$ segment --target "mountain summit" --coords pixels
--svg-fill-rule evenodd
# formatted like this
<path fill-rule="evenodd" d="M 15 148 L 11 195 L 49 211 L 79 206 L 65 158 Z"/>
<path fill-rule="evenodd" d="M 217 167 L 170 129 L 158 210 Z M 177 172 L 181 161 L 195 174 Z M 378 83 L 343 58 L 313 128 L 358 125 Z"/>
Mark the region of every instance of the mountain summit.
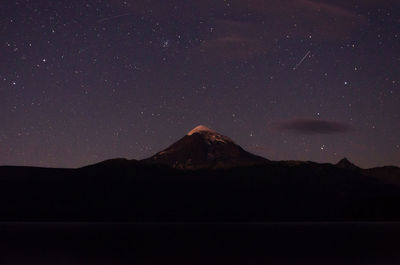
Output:
<path fill-rule="evenodd" d="M 190 136 L 191 135 L 195 133 L 210 133 L 217 134 L 216 132 L 207 127 L 203 125 L 200 125 L 196 127 L 186 134 Z"/>
<path fill-rule="evenodd" d="M 147 163 L 167 165 L 179 169 L 226 168 L 242 166 L 248 166 L 267 163 L 270 160 L 255 155 L 248 152 L 235 143 L 228 137 L 218 133 L 211 129 L 203 125 L 199 125 L 190 131 L 182 138 L 166 149 L 143 161 Z"/>
<path fill-rule="evenodd" d="M 230 142 L 230 143 L 234 143 L 231 139 L 226 136 L 222 135 L 207 127 L 203 125 L 199 125 L 186 134 L 188 135 L 186 136 L 192 136 L 196 134 L 198 134 L 202 135 L 203 139 L 206 140 L 209 145 L 211 145 L 216 142 L 224 143 L 226 144 Z"/>
<path fill-rule="evenodd" d="M 360 168 L 348 160 L 347 158 L 344 158 L 340 160 L 336 165 L 338 167 L 343 169 L 352 170 L 360 170 Z"/>

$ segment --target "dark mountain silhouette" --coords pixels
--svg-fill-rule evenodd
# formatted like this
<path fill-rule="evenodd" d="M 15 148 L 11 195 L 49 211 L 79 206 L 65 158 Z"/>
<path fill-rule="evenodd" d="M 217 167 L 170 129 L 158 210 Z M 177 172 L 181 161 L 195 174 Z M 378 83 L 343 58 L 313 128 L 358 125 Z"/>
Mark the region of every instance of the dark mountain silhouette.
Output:
<path fill-rule="evenodd" d="M 379 167 L 368 169 L 363 170 L 363 173 L 367 175 L 375 177 L 382 181 L 399 186 L 400 186 L 400 168 L 392 166 L 386 166 L 382 167 Z"/>
<path fill-rule="evenodd" d="M 350 170 L 355 170 L 357 171 L 362 169 L 360 168 L 351 162 L 346 158 L 344 158 L 340 160 L 336 165 L 337 167 Z"/>
<path fill-rule="evenodd" d="M 284 161 L 274 162 L 248 153 L 228 138 L 204 127 L 197 127 L 193 131 L 165 150 L 148 159 L 142 160 L 113 159 L 76 169 L 61 169 L 0 166 L 0 221 L 81 221 L 188 222 L 245 222 L 291 221 L 400 221 L 400 213 L 397 208 L 400 203 L 399 168 L 391 167 L 368 169 L 361 169 L 345 159 L 335 165 L 296 161 Z"/>
<path fill-rule="evenodd" d="M 265 164 L 269 162 L 267 159 L 251 154 L 236 144 L 229 138 L 214 131 L 202 125 L 199 125 L 178 141 L 166 149 L 143 161 L 143 162 L 147 163 L 168 165 L 174 168 L 183 169 L 201 169 L 224 168 Z"/>
<path fill-rule="evenodd" d="M 346 158 L 341 159 L 336 165 L 338 167 L 347 170 L 356 171 L 364 175 L 375 177 L 381 181 L 391 184 L 395 185 L 400 186 L 400 168 L 393 166 L 387 166 L 371 168 L 367 169 L 363 169 L 357 166 L 351 162 Z"/>

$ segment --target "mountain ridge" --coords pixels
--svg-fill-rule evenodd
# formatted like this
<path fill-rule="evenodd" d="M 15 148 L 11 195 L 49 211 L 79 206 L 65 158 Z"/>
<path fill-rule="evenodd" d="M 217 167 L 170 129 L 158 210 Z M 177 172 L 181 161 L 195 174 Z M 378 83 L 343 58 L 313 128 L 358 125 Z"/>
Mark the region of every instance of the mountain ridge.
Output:
<path fill-rule="evenodd" d="M 347 159 L 343 159 L 336 164 L 301 161 L 273 161 L 251 154 L 236 144 L 228 137 L 222 135 L 204 126 L 198 126 L 172 145 L 146 160 L 130 160 L 122 158 L 111 159 L 76 169 L 38 168 L 30 167 L 0 167 L 0 221 L 85 221 L 174 222 L 242 222 L 311 221 L 400 221 L 400 213 L 397 208 L 400 202 L 400 169 L 395 167 L 386 167 L 367 169 L 359 168 Z"/>
<path fill-rule="evenodd" d="M 192 170 L 183 170 L 158 164 L 149 164 L 133 160 L 115 159 L 76 169 L 68 169 L 20 168 L 16 167 L 0 168 L 0 221 L 92 221 L 177 222 L 237 222 L 296 221 L 349 221 L 400 220 L 400 214 L 397 209 L 400 202 L 400 187 L 387 183 L 380 178 L 341 168 L 331 164 L 306 163 L 292 164 L 284 164 L 277 162 L 260 165 L 231 168 L 219 168 Z"/>

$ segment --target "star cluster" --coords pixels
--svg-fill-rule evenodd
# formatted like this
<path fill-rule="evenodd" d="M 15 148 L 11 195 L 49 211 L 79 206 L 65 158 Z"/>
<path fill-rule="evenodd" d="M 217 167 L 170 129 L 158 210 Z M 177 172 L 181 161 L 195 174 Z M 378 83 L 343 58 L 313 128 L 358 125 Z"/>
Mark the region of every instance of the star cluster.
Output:
<path fill-rule="evenodd" d="M 398 1 L 269 0 L 223 1 L 146 0 L 38 1 L 30 0 L 0 2 L 0 164 L 63 167 L 77 167 L 114 157 L 145 158 L 166 147 L 198 124 L 204 124 L 230 137 L 247 150 L 274 160 L 309 160 L 334 163 L 345 156 L 363 168 L 387 164 L 400 165 L 400 8 Z"/>

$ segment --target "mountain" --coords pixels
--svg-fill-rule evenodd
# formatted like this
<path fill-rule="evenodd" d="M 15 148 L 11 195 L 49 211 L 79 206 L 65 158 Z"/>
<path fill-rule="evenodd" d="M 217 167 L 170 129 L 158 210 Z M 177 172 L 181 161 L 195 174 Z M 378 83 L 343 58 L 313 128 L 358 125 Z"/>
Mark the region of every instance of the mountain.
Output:
<path fill-rule="evenodd" d="M 248 152 L 236 144 L 231 139 L 204 126 L 198 126 L 171 146 L 149 158 L 143 160 L 113 159 L 75 169 L 57 169 L 47 168 L 0 166 L 0 221 L 106 221 L 141 222 L 258 222 L 281 221 L 399 221 L 400 189 L 400 169 L 396 167 L 387 167 L 368 169 L 361 169 L 347 159 L 343 159 L 336 164 L 295 161 L 271 161 Z"/>
<path fill-rule="evenodd" d="M 400 186 L 400 167 L 390 166 L 376 167 L 372 168 L 364 169 L 357 166 L 351 162 L 346 158 L 341 159 L 336 165 L 336 167 L 346 170 L 350 170 L 351 171 L 360 173 L 366 176 L 370 176 L 380 180 L 381 181 L 390 184 L 398 186 Z"/>
<path fill-rule="evenodd" d="M 200 169 L 225 168 L 265 164 L 269 162 L 269 160 L 250 153 L 246 151 L 241 147 L 235 143 L 228 137 L 218 133 L 202 125 L 199 125 L 193 129 L 182 138 L 164 150 L 157 153 L 151 157 L 142 161 L 145 163 L 166 165 L 174 168 L 194 170 Z"/>
<path fill-rule="evenodd" d="M 336 165 L 338 167 L 344 169 L 351 170 L 355 170 L 357 171 L 362 169 L 360 168 L 351 162 L 346 158 L 344 158 L 340 160 Z"/>
<path fill-rule="evenodd" d="M 372 176 L 377 178 L 387 183 L 395 185 L 400 186 L 400 169 L 399 167 L 391 166 L 385 166 L 381 167 L 377 167 L 368 169 L 364 169 L 363 172 L 366 175 Z"/>

